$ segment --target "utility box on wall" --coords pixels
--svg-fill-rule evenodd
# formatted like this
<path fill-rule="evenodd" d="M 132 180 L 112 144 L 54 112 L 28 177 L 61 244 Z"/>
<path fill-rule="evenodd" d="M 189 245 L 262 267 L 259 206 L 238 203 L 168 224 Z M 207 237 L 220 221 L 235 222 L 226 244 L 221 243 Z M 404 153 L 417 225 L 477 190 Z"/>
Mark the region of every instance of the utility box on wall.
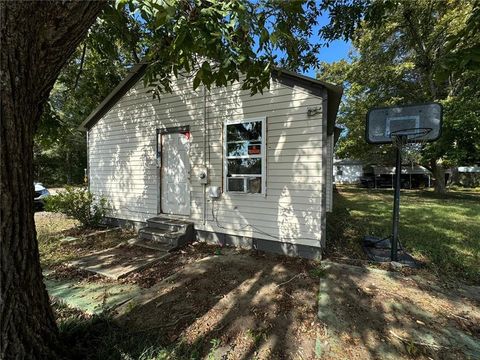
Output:
<path fill-rule="evenodd" d="M 210 186 L 208 189 L 208 196 L 211 198 L 219 198 L 221 194 L 221 190 L 219 186 Z"/>

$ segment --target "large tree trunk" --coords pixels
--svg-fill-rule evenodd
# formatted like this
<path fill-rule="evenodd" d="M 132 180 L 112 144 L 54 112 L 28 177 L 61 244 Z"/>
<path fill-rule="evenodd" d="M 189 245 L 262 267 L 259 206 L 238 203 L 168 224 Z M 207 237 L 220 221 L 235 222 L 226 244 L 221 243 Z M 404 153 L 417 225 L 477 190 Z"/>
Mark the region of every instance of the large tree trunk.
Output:
<path fill-rule="evenodd" d="M 446 193 L 445 171 L 444 167 L 435 160 L 431 160 L 431 167 L 434 178 L 434 189 L 436 193 L 442 194 Z"/>
<path fill-rule="evenodd" d="M 1 266 L 0 273 L 1 288 L 0 299 L 0 358 L 37 359 L 55 358 L 58 350 L 57 329 L 47 293 L 43 282 L 34 222 L 33 201 L 33 136 L 40 117 L 42 108 L 59 73 L 102 9 L 104 2 L 0 1 L 1 40 L 1 175 L 1 228 L 0 251 Z"/>

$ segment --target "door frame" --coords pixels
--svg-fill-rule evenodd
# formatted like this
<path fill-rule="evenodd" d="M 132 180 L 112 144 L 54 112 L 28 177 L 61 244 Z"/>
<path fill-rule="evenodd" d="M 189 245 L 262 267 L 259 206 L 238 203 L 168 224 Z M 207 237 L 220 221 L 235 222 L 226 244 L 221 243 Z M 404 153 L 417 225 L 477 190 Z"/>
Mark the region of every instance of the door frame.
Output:
<path fill-rule="evenodd" d="M 163 164 L 162 160 L 163 148 L 162 139 L 163 135 L 176 133 L 181 134 L 185 134 L 190 133 L 190 125 L 183 126 L 172 127 L 162 128 L 156 128 L 156 154 L 157 170 L 158 168 L 156 179 L 157 177 L 157 190 L 158 188 L 157 197 L 157 214 L 172 215 L 172 214 L 163 213 L 162 204 L 162 168 Z M 178 216 L 183 216 L 188 217 L 188 215 L 175 215 Z"/>

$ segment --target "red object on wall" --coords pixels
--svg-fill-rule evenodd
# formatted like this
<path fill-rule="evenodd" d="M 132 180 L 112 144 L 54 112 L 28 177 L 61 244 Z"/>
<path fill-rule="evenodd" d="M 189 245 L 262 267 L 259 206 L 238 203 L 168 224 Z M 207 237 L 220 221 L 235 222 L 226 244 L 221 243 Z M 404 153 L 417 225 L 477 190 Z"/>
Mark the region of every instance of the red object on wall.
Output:
<path fill-rule="evenodd" d="M 189 140 L 190 140 L 191 133 L 188 131 L 187 131 L 183 133 L 186 137 L 188 141 Z"/>
<path fill-rule="evenodd" d="M 259 155 L 261 153 L 260 146 L 258 145 L 249 145 L 248 148 L 248 155 Z"/>

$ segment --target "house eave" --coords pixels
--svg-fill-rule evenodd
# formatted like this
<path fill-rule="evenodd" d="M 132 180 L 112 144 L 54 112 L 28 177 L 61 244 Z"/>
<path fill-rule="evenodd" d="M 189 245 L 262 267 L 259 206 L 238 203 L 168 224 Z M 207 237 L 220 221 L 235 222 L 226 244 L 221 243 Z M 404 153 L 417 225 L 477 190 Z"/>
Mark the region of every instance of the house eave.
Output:
<path fill-rule="evenodd" d="M 133 66 L 130 70 L 127 75 L 112 91 L 89 115 L 81 124 L 79 127 L 80 130 L 87 130 L 93 127 L 103 115 L 104 115 L 117 103 L 120 98 L 138 82 L 144 74 L 148 64 L 146 63 L 138 63 Z"/>
<path fill-rule="evenodd" d="M 327 134 L 332 135 L 335 130 L 335 121 L 343 91 L 342 87 L 302 75 L 286 70 L 276 68 L 271 76 L 288 86 L 298 86 L 305 89 L 315 95 L 320 97 L 324 97 L 324 91 L 327 90 Z M 82 123 L 79 128 L 82 130 L 89 130 L 117 103 L 120 98 L 138 82 L 144 74 L 148 66 L 147 62 L 142 62 L 133 66 L 127 75 L 112 91 L 90 114 Z"/>
<path fill-rule="evenodd" d="M 340 104 L 341 98 L 343 94 L 343 88 L 340 86 L 306 76 L 287 70 L 276 68 L 273 74 L 273 77 L 278 79 L 282 83 L 288 86 L 299 86 L 313 94 L 320 97 L 324 97 L 324 89 L 327 93 L 327 134 L 332 136 L 335 132 L 335 126 L 336 118 Z"/>

